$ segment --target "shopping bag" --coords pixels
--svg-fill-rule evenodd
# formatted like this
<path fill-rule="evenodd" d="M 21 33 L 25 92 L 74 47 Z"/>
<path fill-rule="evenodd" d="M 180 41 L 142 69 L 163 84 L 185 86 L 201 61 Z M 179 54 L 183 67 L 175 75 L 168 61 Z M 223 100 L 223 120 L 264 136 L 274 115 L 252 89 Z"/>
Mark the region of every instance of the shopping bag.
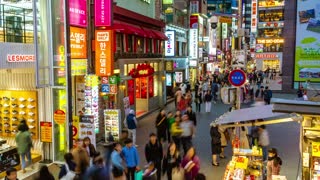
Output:
<path fill-rule="evenodd" d="M 141 169 L 140 171 L 136 171 L 134 175 L 135 180 L 142 180 L 143 178 L 143 173 Z"/>
<path fill-rule="evenodd" d="M 182 168 L 174 168 L 172 171 L 172 179 L 175 180 L 184 180 L 184 169 Z"/>

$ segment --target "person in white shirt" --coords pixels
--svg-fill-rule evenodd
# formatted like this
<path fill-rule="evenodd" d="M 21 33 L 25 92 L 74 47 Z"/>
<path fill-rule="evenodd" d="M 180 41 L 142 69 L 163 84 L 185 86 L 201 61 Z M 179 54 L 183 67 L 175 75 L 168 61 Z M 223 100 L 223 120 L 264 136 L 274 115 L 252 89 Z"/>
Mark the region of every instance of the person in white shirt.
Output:
<path fill-rule="evenodd" d="M 266 161 L 268 157 L 268 153 L 267 149 L 270 143 L 268 131 L 267 132 L 266 127 L 265 125 L 261 125 L 259 128 L 259 145 L 261 146 L 263 153 L 263 161 Z"/>
<path fill-rule="evenodd" d="M 183 95 L 186 94 L 186 88 L 187 88 L 186 84 L 182 83 L 181 83 L 179 87 L 180 87 L 181 90 Z"/>

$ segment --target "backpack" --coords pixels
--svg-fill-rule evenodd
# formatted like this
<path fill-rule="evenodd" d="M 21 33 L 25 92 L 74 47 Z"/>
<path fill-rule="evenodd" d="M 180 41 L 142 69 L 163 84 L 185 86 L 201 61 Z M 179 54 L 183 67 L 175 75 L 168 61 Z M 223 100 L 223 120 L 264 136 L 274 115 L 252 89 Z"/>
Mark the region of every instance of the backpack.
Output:
<path fill-rule="evenodd" d="M 61 180 L 73 180 L 76 176 L 75 172 L 71 171 L 69 168 L 67 163 L 65 163 L 65 166 L 67 174 L 60 179 Z"/>
<path fill-rule="evenodd" d="M 136 129 L 136 125 L 134 119 L 134 115 L 133 114 L 129 114 L 127 117 L 127 123 L 128 129 Z"/>

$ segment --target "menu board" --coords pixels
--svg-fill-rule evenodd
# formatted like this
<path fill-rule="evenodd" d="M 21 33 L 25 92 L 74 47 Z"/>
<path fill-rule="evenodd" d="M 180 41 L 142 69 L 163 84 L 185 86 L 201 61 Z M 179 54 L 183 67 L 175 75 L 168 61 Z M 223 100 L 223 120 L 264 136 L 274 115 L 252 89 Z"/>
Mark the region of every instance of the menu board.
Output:
<path fill-rule="evenodd" d="M 94 117 L 93 122 L 94 120 L 95 133 L 99 133 L 99 106 L 98 108 L 99 102 L 99 85 L 98 87 L 99 81 L 98 76 L 92 75 L 88 75 L 87 77 L 86 75 L 85 86 L 85 91 L 84 89 L 85 97 L 85 111 L 84 115 L 93 115 Z"/>
<path fill-rule="evenodd" d="M 119 139 L 120 131 L 121 127 L 120 126 L 121 124 L 120 119 L 121 113 L 119 109 L 107 109 L 104 111 L 105 129 L 105 134 L 106 140 L 109 135 L 109 132 L 111 132 L 112 136 L 113 136 L 115 141 L 118 141 Z"/>
<path fill-rule="evenodd" d="M 76 102 L 75 106 L 76 110 L 76 115 L 79 116 L 84 114 L 85 110 L 85 81 L 84 76 L 76 76 Z"/>
<path fill-rule="evenodd" d="M 95 147 L 96 145 L 95 133 L 94 120 L 94 116 L 88 115 L 82 115 L 84 116 L 80 116 L 79 125 L 79 137 L 80 139 L 84 139 L 85 137 L 89 137 L 91 141 L 91 142 Z"/>
<path fill-rule="evenodd" d="M 50 122 L 40 122 L 40 132 L 41 142 L 52 142 L 52 123 Z"/>

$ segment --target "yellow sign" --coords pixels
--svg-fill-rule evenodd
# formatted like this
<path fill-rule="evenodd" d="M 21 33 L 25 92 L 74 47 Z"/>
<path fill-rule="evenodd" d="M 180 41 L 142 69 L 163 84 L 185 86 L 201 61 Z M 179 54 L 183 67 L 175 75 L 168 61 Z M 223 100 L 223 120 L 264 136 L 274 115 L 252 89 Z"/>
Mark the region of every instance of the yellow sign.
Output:
<path fill-rule="evenodd" d="M 41 141 L 42 142 L 52 142 L 52 123 L 50 122 L 40 122 L 40 129 L 41 137 L 40 135 Z"/>
<path fill-rule="evenodd" d="M 85 75 L 87 74 L 87 59 L 72 59 L 71 62 L 71 74 L 72 76 Z"/>
<path fill-rule="evenodd" d="M 57 124 L 62 125 L 65 123 L 66 119 L 66 115 L 64 111 L 60 110 L 56 110 L 54 113 L 54 119 Z"/>
<path fill-rule="evenodd" d="M 282 38 L 278 38 L 274 39 L 257 39 L 257 44 L 267 44 L 280 43 L 284 43 L 284 39 Z"/>
<path fill-rule="evenodd" d="M 240 157 L 242 156 L 238 157 L 237 156 L 235 168 L 246 169 L 247 169 L 248 163 L 248 158 L 244 157 Z"/>
<path fill-rule="evenodd" d="M 312 142 L 312 156 L 315 157 L 320 157 L 320 142 Z"/>
<path fill-rule="evenodd" d="M 219 18 L 219 22 L 222 23 L 227 23 L 231 24 L 232 22 L 232 18 L 228 17 L 224 17 L 220 16 Z"/>

